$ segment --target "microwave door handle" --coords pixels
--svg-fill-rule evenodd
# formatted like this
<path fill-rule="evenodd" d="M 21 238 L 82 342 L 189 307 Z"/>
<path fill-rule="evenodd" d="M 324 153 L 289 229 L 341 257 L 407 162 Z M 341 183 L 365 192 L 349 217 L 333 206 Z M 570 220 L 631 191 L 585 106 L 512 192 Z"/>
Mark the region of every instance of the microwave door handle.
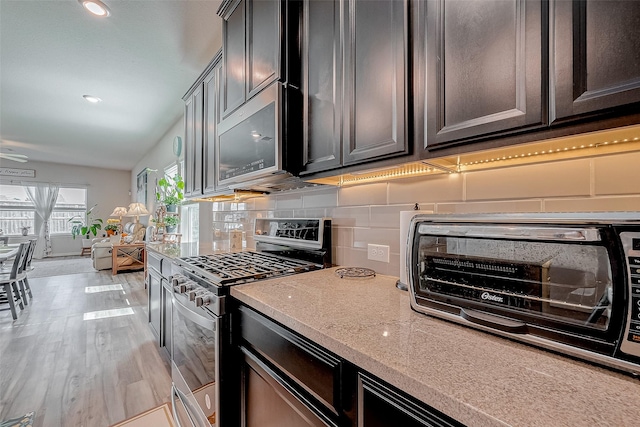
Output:
<path fill-rule="evenodd" d="M 526 323 L 503 318 L 501 317 L 478 311 L 469 309 L 464 309 L 460 309 L 460 316 L 464 319 L 470 322 L 495 329 L 516 334 L 525 334 L 528 332 Z"/>

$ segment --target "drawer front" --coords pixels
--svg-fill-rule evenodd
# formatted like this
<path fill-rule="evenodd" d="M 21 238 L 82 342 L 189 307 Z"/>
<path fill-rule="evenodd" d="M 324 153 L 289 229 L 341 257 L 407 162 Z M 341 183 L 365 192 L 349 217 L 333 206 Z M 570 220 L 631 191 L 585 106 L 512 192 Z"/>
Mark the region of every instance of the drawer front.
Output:
<path fill-rule="evenodd" d="M 150 267 L 154 269 L 158 272 L 164 275 L 162 270 L 163 258 L 162 256 L 155 253 L 151 251 L 147 251 L 147 263 L 148 267 Z"/>
<path fill-rule="evenodd" d="M 239 317 L 240 333 L 243 341 L 265 358 L 278 369 L 325 405 L 328 409 L 337 414 L 342 411 L 340 392 L 341 361 L 325 350 L 246 307 L 239 307 Z"/>

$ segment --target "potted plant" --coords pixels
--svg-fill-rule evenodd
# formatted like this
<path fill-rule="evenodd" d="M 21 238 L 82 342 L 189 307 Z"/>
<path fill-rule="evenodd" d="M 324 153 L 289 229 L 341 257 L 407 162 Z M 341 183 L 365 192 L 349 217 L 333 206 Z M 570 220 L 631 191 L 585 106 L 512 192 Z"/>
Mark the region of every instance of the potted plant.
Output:
<path fill-rule="evenodd" d="M 182 201 L 184 197 L 183 193 L 184 187 L 184 181 L 180 175 L 177 174 L 172 177 L 166 175 L 157 182 L 156 200 L 160 202 L 166 206 L 168 212 L 177 212 L 177 207 Z"/>
<path fill-rule="evenodd" d="M 84 213 L 84 218 L 78 215 L 72 217 L 68 219 L 68 222 L 72 224 L 71 233 L 74 240 L 78 236 L 83 236 L 83 247 L 89 247 L 91 240 L 91 233 L 95 238 L 98 232 L 102 227 L 103 220 L 99 218 L 93 218 L 93 209 L 98 205 L 96 204 Z"/>
<path fill-rule="evenodd" d="M 111 236 L 117 233 L 118 229 L 118 225 L 116 224 L 107 224 L 104 229 L 106 231 L 107 235 L 107 236 Z"/>
<path fill-rule="evenodd" d="M 180 218 L 177 216 L 169 215 L 164 218 L 164 220 L 167 233 L 172 233 L 176 230 L 178 223 L 179 225 Z"/>

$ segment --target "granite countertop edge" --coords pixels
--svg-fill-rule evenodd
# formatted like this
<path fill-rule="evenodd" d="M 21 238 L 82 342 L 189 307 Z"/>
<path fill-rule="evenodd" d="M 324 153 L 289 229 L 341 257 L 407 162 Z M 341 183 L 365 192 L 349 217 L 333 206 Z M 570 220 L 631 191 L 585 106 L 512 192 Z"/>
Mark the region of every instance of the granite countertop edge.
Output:
<path fill-rule="evenodd" d="M 410 309 L 408 293 L 394 288 L 396 277 L 379 276 L 369 282 L 338 282 L 334 276 L 334 269 L 318 271 L 231 287 L 232 297 L 432 407 L 466 425 L 488 427 L 515 425 L 537 426 L 560 425 L 607 425 L 616 426 L 633 425 L 640 417 L 640 382 L 632 377 L 418 313 Z M 598 383 L 600 401 L 589 392 L 589 385 Z M 569 393 L 571 400 L 565 405 L 561 398 Z M 382 329 L 390 334 L 386 339 L 379 338 Z M 426 361 L 407 360 L 421 355 Z M 526 398 L 526 405 L 517 402 Z"/>

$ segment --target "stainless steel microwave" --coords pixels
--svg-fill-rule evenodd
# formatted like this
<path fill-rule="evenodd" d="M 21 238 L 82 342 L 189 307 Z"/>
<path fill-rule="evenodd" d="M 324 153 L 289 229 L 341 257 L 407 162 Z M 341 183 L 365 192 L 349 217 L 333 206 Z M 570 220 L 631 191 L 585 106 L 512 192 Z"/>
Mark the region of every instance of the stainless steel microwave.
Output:
<path fill-rule="evenodd" d="M 407 269 L 412 308 L 420 312 L 634 374 L 640 373 L 640 212 L 617 212 L 613 213 L 462 215 L 418 215 L 412 219 L 409 228 L 407 254 Z"/>
<path fill-rule="evenodd" d="M 219 188 L 232 188 L 251 189 L 258 186 L 265 190 L 276 189 L 288 189 L 287 184 L 296 180 L 295 176 L 299 171 L 301 163 L 301 145 L 299 137 L 301 120 L 294 120 L 295 116 L 301 111 L 299 107 L 301 97 L 298 89 L 279 82 L 274 82 L 243 105 L 218 125 L 218 136 L 216 144 L 216 162 L 217 184 Z"/>

